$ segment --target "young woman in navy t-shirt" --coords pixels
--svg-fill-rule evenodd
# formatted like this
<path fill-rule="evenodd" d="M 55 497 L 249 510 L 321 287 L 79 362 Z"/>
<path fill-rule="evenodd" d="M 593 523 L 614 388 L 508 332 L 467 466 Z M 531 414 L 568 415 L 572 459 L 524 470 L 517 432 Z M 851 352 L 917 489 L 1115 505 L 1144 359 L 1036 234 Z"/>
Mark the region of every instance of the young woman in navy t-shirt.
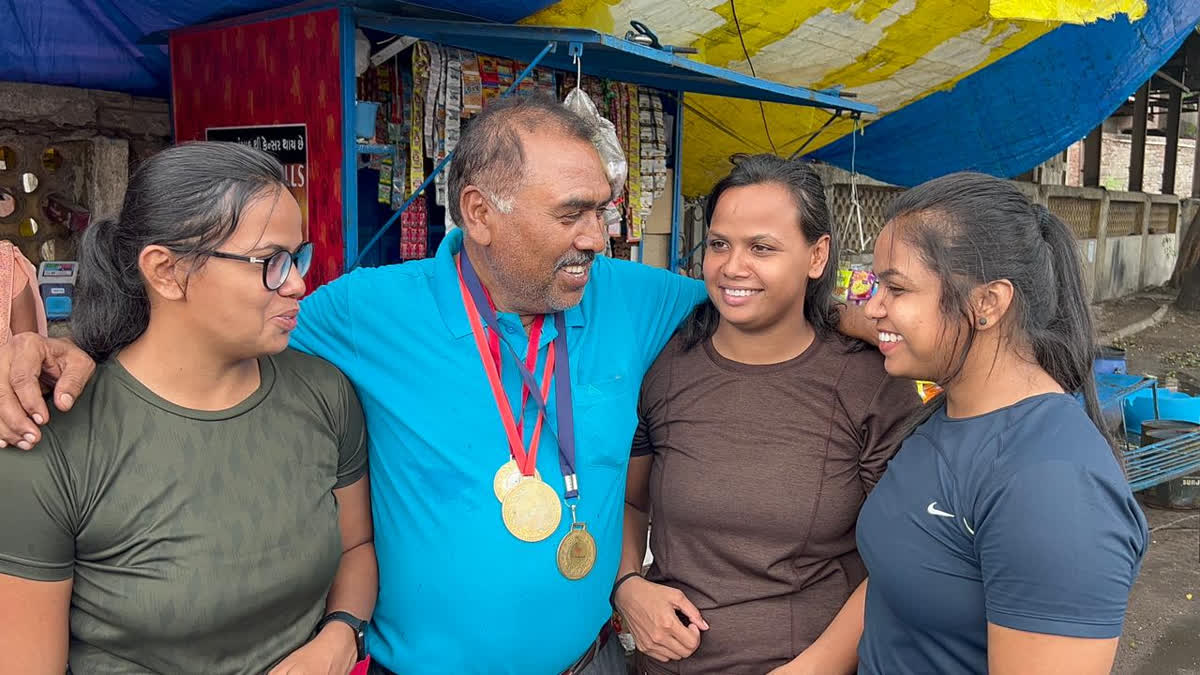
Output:
<path fill-rule="evenodd" d="M 1129 595 L 1148 542 L 1146 523 L 1102 428 L 1092 370 L 1094 337 L 1075 239 L 1063 223 L 1008 182 L 979 174 L 957 173 L 925 183 L 897 197 L 874 250 L 879 289 L 865 310 L 876 323 L 888 373 L 894 376 L 937 381 L 945 393 L 929 405 L 861 509 L 857 531 L 858 546 L 869 572 L 863 616 L 851 602 L 814 648 L 847 658 L 825 672 L 853 670 L 853 655 L 845 648 L 862 626 L 857 652 L 859 673 L 1108 674 L 1111 670 Z"/>

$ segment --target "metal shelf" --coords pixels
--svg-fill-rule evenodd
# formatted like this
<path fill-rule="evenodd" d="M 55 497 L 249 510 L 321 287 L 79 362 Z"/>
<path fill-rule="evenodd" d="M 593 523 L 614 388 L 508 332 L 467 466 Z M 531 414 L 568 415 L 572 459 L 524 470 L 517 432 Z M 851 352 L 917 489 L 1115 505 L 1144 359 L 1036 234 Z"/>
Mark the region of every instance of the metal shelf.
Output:
<path fill-rule="evenodd" d="M 377 155 L 392 155 L 395 151 L 395 146 L 391 145 L 375 144 L 360 144 L 357 145 L 357 150 L 358 154 Z"/>

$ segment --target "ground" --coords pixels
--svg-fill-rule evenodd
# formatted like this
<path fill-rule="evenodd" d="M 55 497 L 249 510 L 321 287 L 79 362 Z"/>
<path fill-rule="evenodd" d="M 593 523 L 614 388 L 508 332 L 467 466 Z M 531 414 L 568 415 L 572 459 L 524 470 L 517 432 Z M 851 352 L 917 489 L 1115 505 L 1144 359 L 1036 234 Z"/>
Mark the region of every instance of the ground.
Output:
<path fill-rule="evenodd" d="M 1150 523 L 1152 544 L 1143 562 L 1142 571 L 1131 596 L 1124 633 L 1113 672 L 1118 675 L 1200 675 L 1200 544 L 1197 527 L 1200 513 L 1145 508 Z"/>
<path fill-rule="evenodd" d="M 1113 672 L 1119 675 L 1200 675 L 1200 512 L 1163 510 L 1146 507 L 1145 511 L 1150 524 L 1152 542 L 1130 600 L 1124 635 Z M 1129 372 L 1156 375 L 1166 384 L 1194 394 L 1200 394 L 1200 313 L 1186 313 L 1171 309 L 1160 323 L 1116 344 L 1125 348 Z M 1095 307 L 1100 331 L 1107 334 L 1149 317 L 1160 307 L 1171 302 L 1173 295 L 1165 291 L 1155 291 Z"/>
<path fill-rule="evenodd" d="M 1126 348 L 1129 373 L 1143 373 L 1158 376 L 1165 386 L 1175 386 L 1192 394 L 1200 394 L 1200 312 L 1183 312 L 1171 308 L 1160 324 L 1123 340 L 1119 340 L 1113 345 Z M 1154 291 L 1097 306 L 1096 313 L 1101 333 L 1109 333 L 1151 316 L 1160 306 L 1171 304 L 1173 293 L 1166 291 Z"/>

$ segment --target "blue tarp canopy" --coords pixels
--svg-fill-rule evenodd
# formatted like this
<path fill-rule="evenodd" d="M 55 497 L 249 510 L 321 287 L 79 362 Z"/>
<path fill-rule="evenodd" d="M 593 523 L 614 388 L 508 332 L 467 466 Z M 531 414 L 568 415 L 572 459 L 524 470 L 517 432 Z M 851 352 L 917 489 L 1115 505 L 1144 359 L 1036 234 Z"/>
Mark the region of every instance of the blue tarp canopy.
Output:
<path fill-rule="evenodd" d="M 1125 15 L 1087 25 L 1063 25 L 1027 46 L 962 80 L 952 90 L 936 93 L 881 118 L 858 140 L 857 167 L 866 175 L 901 185 L 913 185 L 956 170 L 974 170 L 1008 178 L 1024 173 L 1090 133 L 1172 57 L 1200 19 L 1200 0 L 1150 0 L 1146 16 L 1132 23 Z M 849 167 L 852 147 L 848 137 L 819 149 L 813 156 L 838 166 Z"/>
<path fill-rule="evenodd" d="M 482 53 L 497 50 L 496 44 L 503 45 L 503 55 L 529 63 L 549 44 L 554 43 L 554 49 L 542 59 L 541 65 L 567 71 L 574 70 L 570 45 L 579 44 L 587 74 L 667 90 L 694 92 L 723 96 L 829 108 L 866 113 L 877 112 L 875 106 L 834 95 L 771 82 L 698 62 L 592 30 L 383 17 L 367 12 L 359 17 L 360 26 L 440 43 L 450 46 Z"/>
<path fill-rule="evenodd" d="M 857 169 L 875 178 L 900 185 L 910 185 L 954 170 L 972 169 L 1007 177 L 1025 172 L 1085 135 L 1115 110 L 1174 53 L 1200 17 L 1198 0 L 1149 0 L 1145 17 L 1131 23 L 1125 15 L 1084 25 L 1060 25 L 1023 47 L 955 83 L 952 88 L 919 98 L 871 122 L 857 145 Z M 0 79 L 121 91 L 141 95 L 167 96 L 169 70 L 162 32 L 293 4 L 287 0 L 214 0 L 207 2 L 172 0 L 0 0 Z M 553 0 L 424 0 L 404 3 L 381 0 L 359 0 L 353 5 L 400 15 L 513 23 L 556 4 Z M 814 151 L 813 156 L 848 169 L 851 143 L 845 136 Z M 595 2 L 597 12 L 618 12 L 618 6 Z M 815 82 L 783 82 L 795 90 Z M 487 52 L 486 41 L 468 47 Z M 623 32 L 624 23 L 601 32 Z M 742 71 L 742 65 L 731 61 L 727 68 Z M 879 103 L 870 96 L 864 96 L 863 103 Z"/>
<path fill-rule="evenodd" d="M 169 67 L 165 45 L 156 37 L 170 30 L 297 4 L 293 0 L 0 0 L 0 80 L 38 83 L 127 92 L 134 94 L 166 97 L 169 92 Z M 376 0 L 354 4 L 403 15 L 513 22 L 552 4 L 554 0 L 452 0 L 448 2 L 391 2 Z"/>

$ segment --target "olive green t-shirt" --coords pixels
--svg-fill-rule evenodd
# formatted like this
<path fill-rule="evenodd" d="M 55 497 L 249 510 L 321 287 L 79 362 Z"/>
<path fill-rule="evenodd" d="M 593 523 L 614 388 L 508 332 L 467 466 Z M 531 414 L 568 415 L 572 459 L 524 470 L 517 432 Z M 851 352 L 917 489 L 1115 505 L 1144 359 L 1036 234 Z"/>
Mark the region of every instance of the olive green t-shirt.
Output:
<path fill-rule="evenodd" d="M 361 407 L 350 383 L 332 365 L 314 357 L 290 350 L 260 360 L 261 385 L 253 395 L 233 408 L 214 412 L 183 409 L 150 392 L 114 359 L 102 365 L 70 413 L 57 413 L 45 429 L 43 442 L 30 452 L 0 451 L 0 574 L 45 581 L 73 579 L 70 619 L 70 669 L 77 674 L 109 673 L 224 674 L 261 673 L 306 642 L 320 617 L 342 552 L 333 490 L 361 479 L 366 471 L 366 439 Z"/>

